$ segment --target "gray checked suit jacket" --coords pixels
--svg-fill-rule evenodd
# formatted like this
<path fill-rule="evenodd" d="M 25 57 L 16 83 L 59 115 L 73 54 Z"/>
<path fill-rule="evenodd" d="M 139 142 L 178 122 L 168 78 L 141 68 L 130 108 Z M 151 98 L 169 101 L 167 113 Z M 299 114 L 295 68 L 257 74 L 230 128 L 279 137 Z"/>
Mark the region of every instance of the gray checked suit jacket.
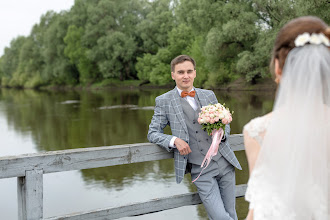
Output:
<path fill-rule="evenodd" d="M 169 147 L 170 140 L 175 136 L 185 141 L 189 144 L 189 137 L 184 115 L 177 88 L 174 89 L 156 98 L 156 102 L 153 116 L 149 126 L 148 139 L 151 143 L 154 143 L 164 148 L 170 152 L 174 150 L 174 156 L 176 179 L 177 184 L 181 182 L 185 174 L 187 163 L 187 156 L 181 155 L 177 149 Z M 235 155 L 230 146 L 227 138 L 225 142 L 220 144 L 220 152 L 226 160 L 238 169 L 242 169 Z M 201 105 L 204 106 L 218 103 L 215 94 L 209 90 L 195 88 L 197 98 L 199 99 Z M 173 135 L 164 134 L 164 129 L 169 124 Z M 230 126 L 227 124 L 225 136 L 229 137 L 230 133 Z"/>

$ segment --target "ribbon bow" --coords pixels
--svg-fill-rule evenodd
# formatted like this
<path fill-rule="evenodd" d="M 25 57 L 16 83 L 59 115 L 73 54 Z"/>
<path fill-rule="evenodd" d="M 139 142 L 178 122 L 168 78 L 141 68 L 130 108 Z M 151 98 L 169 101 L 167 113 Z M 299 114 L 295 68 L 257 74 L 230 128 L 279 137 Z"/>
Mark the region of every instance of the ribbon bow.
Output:
<path fill-rule="evenodd" d="M 182 91 L 181 94 L 182 99 L 183 98 L 189 95 L 189 96 L 194 97 L 196 92 L 194 90 L 190 92 Z"/>

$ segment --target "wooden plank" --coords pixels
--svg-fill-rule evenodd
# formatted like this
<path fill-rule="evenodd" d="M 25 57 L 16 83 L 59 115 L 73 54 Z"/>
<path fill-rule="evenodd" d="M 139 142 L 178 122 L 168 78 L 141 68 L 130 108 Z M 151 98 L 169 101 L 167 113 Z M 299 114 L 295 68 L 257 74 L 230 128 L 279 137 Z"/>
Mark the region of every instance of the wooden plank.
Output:
<path fill-rule="evenodd" d="M 187 193 L 173 196 L 156 199 L 146 202 L 135 203 L 129 205 L 111 208 L 93 210 L 93 211 L 71 214 L 67 215 L 48 218 L 46 220 L 101 220 L 108 220 L 140 215 L 152 213 L 180 207 L 189 205 L 193 205 L 202 204 L 198 193 Z M 236 186 L 236 197 L 241 197 L 243 192 L 245 192 L 246 188 L 246 184 Z"/>
<path fill-rule="evenodd" d="M 110 166 L 133 163 L 173 158 L 173 154 L 166 151 L 162 148 L 154 144 L 148 143 L 138 143 L 140 144 L 123 145 L 88 148 L 84 148 L 56 151 L 52 151 L 34 154 L 28 154 L 16 156 L 0 157 L 0 179 L 3 178 L 17 177 L 24 176 L 26 170 L 42 169 L 44 173 L 49 173 L 65 171 L 85 169 Z M 235 150 L 240 150 L 244 149 L 242 135 L 231 135 L 229 140 L 232 144 L 232 148 Z"/>
<path fill-rule="evenodd" d="M 18 220 L 25 220 L 26 218 L 26 193 L 25 176 L 23 177 L 18 177 L 17 180 L 17 190 L 18 214 Z"/>
<path fill-rule="evenodd" d="M 43 219 L 43 170 L 38 169 L 40 170 L 36 170 L 26 171 L 25 183 L 26 185 L 26 206 L 27 220 L 36 220 Z"/>
<path fill-rule="evenodd" d="M 173 153 L 169 153 L 158 146 L 148 143 L 144 143 L 140 144 L 125 145 L 88 148 L 75 149 L 59 151 L 53 151 L 41 153 L 6 157 L 0 157 L 0 179 L 3 178 L 25 176 L 25 170 L 31 170 L 35 168 L 44 170 L 44 173 L 50 173 L 64 171 L 86 169 L 132 163 L 173 158 Z"/>
<path fill-rule="evenodd" d="M 243 135 L 244 134 L 231 134 L 229 138 L 229 142 L 233 150 L 234 151 L 238 151 L 245 150 L 244 146 Z"/>
<path fill-rule="evenodd" d="M 26 171 L 25 177 L 18 177 L 18 214 L 19 220 L 36 220 L 43 219 L 43 170 L 32 170 L 30 171 Z"/>
<path fill-rule="evenodd" d="M 235 194 L 236 192 L 236 198 L 243 197 L 244 197 L 246 192 L 247 186 L 247 184 L 239 184 L 241 185 L 236 185 L 236 189 Z"/>

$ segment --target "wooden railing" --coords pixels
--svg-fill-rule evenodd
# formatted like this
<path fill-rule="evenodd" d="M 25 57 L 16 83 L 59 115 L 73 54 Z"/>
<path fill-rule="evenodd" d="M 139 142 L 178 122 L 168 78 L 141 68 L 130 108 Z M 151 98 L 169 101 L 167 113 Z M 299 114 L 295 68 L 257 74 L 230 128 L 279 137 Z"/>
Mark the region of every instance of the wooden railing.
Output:
<path fill-rule="evenodd" d="M 73 170 L 77 170 L 127 164 L 173 158 L 173 154 L 166 151 L 155 144 L 147 143 L 134 144 L 100 147 L 87 148 L 57 151 L 41 153 L 20 155 L 16 156 L 0 157 L 0 179 L 6 178 L 17 177 L 18 197 L 18 214 L 19 220 L 32 220 L 43 219 L 43 174 Z M 197 193 L 188 193 L 157 199 L 146 202 L 138 203 L 112 208 L 101 209 L 55 217 L 47 218 L 47 220 L 68 220 L 115 219 L 130 216 L 141 215 L 188 205 L 193 205 L 200 204 L 201 201 Z M 244 150 L 243 139 L 242 134 L 230 135 L 229 140 L 234 151 Z M 236 185 L 236 197 L 244 196 L 246 189 L 246 184 Z"/>

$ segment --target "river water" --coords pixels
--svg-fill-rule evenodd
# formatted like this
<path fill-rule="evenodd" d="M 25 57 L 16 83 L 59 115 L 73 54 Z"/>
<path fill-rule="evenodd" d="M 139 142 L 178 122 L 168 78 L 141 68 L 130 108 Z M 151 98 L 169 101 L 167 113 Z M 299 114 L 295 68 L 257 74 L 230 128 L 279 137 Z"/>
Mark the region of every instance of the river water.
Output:
<path fill-rule="evenodd" d="M 3 156 L 78 148 L 105 146 L 148 142 L 146 137 L 155 102 L 155 97 L 167 91 L 163 89 L 143 90 L 127 90 L 65 91 L 45 91 L 0 89 L 0 157 Z M 197 191 L 188 174 L 180 185 L 175 183 L 173 160 L 164 160 L 109 167 L 48 174 L 44 175 L 44 217 L 57 216 L 75 212 L 86 211 L 101 208 L 112 207 L 184 193 Z M 215 91 L 218 100 L 234 111 L 231 127 L 231 134 L 242 133 L 242 128 L 250 119 L 270 112 L 273 106 L 274 92 L 251 92 L 243 91 L 231 92 Z M 17 220 L 17 188 L 16 178 L 0 179 L 0 220 Z M 208 219 L 205 210 L 202 205 L 184 207 L 142 216 L 127 218 L 122 219 L 157 219 L 161 220 L 170 219 Z M 235 152 L 244 170 L 236 172 L 236 184 L 246 183 L 248 179 L 248 169 L 244 151 Z M 248 204 L 240 197 L 237 201 L 237 211 L 239 219 L 245 219 L 248 208 Z M 167 128 L 165 132 L 171 132 Z"/>

